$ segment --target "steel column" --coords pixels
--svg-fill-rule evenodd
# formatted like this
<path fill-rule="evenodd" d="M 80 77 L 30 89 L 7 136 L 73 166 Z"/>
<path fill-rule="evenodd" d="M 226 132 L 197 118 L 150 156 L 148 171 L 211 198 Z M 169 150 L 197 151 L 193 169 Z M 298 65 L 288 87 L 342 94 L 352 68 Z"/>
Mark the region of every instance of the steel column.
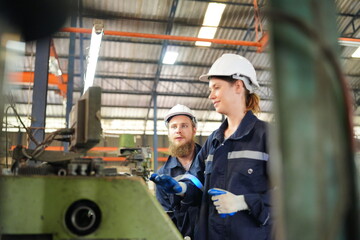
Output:
<path fill-rule="evenodd" d="M 49 61 L 51 37 L 47 37 L 42 39 L 37 40 L 36 45 L 35 73 L 34 78 L 33 98 L 32 103 L 32 119 L 31 123 L 32 133 L 35 139 L 39 143 L 43 141 L 45 134 L 45 129 L 46 110 L 47 100 L 48 78 Z M 37 145 L 32 140 L 29 145 L 29 149 L 34 149 Z"/>
<path fill-rule="evenodd" d="M 268 15 L 271 23 L 273 74 L 275 101 L 274 105 L 276 124 L 271 140 L 271 174 L 274 184 L 278 187 L 273 196 L 277 240 L 289 239 L 294 240 L 315 240 L 322 239 L 331 240 L 360 239 L 358 228 L 358 201 L 355 184 L 355 169 L 353 155 L 353 142 L 349 94 L 345 85 L 345 80 L 338 57 L 340 56 L 337 42 L 335 2 L 324 0 L 271 0 L 271 8 Z"/>
<path fill-rule="evenodd" d="M 153 138 L 154 158 L 154 171 L 157 171 L 158 165 L 158 153 L 157 149 L 158 144 L 157 127 L 157 87 L 160 77 L 163 64 L 162 62 L 164 57 L 167 50 L 168 42 L 166 39 L 163 43 L 160 54 L 160 59 L 159 57 L 158 65 L 155 76 L 153 88 L 152 93 L 152 98 L 154 106 L 153 105 L 154 115 L 154 131 Z M 175 14 L 178 4 L 178 0 L 173 0 L 171 10 L 168 18 L 168 22 L 167 27 L 165 33 L 166 35 L 170 35 L 172 28 Z M 150 108 L 150 106 L 146 117 L 147 118 L 148 118 Z M 146 120 L 145 123 L 146 124 L 147 119 Z M 146 129 L 146 125 L 145 127 L 144 129 Z M 151 107 L 151 102 L 150 105 Z"/>
<path fill-rule="evenodd" d="M 74 33 L 70 33 L 69 51 L 68 70 L 68 74 L 67 93 L 66 114 L 66 126 L 69 127 L 69 115 L 72 108 L 73 102 L 74 81 L 74 71 L 75 51 L 75 46 L 76 34 Z M 71 26 L 76 26 L 76 16 L 71 16 Z"/>
<path fill-rule="evenodd" d="M 74 71 L 75 51 L 75 42 L 76 38 L 75 33 L 70 33 L 69 48 L 68 72 L 67 92 L 66 101 L 66 127 L 69 128 L 69 119 L 70 113 L 73 105 L 73 101 L 74 81 Z M 71 16 L 71 26 L 76 26 L 76 16 L 72 15 L 74 16 Z M 69 143 L 64 142 L 64 148 L 65 152 L 68 152 L 68 147 Z"/>
<path fill-rule="evenodd" d="M 84 38 L 82 33 L 80 33 L 80 43 L 79 41 L 80 47 L 80 62 L 79 60 L 80 70 L 81 81 L 79 84 L 81 90 L 80 94 L 82 95 L 83 94 L 84 84 L 84 77 L 85 73 L 84 66 Z M 82 15 L 79 15 L 79 25 L 81 29 L 83 26 L 83 19 Z M 79 12 L 82 12 L 83 4 L 82 5 L 82 0 L 79 0 L 78 5 L 79 3 Z M 90 35 L 92 30 L 93 29 L 90 29 Z M 90 41 L 89 42 L 90 44 Z"/>

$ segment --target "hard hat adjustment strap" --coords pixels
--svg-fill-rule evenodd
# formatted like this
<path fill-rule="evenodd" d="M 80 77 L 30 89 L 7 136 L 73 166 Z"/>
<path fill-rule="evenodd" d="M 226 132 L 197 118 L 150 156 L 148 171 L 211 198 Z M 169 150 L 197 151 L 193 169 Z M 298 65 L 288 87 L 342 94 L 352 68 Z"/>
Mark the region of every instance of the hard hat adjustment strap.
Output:
<path fill-rule="evenodd" d="M 233 77 L 235 79 L 244 81 L 248 81 L 250 83 L 248 84 L 253 84 L 250 78 L 244 75 L 236 73 L 237 74 L 234 74 L 230 77 Z"/>
<path fill-rule="evenodd" d="M 249 90 L 250 93 L 253 93 L 253 84 L 251 80 L 246 76 L 238 74 L 234 74 L 233 76 L 232 74 L 232 78 L 243 81 L 244 84 L 246 89 Z"/>

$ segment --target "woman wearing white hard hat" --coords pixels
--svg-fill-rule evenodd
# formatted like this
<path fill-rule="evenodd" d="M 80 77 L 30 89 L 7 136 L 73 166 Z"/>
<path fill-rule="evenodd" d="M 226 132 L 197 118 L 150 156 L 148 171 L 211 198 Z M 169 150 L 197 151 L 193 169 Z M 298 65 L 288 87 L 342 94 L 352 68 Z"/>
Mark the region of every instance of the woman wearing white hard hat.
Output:
<path fill-rule="evenodd" d="M 259 87 L 253 65 L 244 57 L 234 54 L 224 54 L 214 62 L 208 73 L 200 76 L 200 80 L 209 82 L 210 93 L 209 97 L 218 113 L 224 114 L 226 118 L 220 127 L 210 135 L 197 157 L 200 162 L 205 162 L 204 190 L 201 205 L 200 219 L 195 240 L 260 240 L 270 239 L 271 224 L 270 213 L 269 181 L 267 171 L 267 164 L 269 159 L 267 141 L 267 124 L 257 118 L 254 114 L 260 111 L 259 98 L 253 91 Z"/>

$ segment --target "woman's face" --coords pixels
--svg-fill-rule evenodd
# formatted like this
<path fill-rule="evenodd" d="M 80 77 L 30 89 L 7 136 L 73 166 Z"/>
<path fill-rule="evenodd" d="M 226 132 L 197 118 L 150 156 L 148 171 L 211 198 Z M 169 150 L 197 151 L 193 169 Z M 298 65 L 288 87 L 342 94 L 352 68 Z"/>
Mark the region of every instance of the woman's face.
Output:
<path fill-rule="evenodd" d="M 221 79 L 214 77 L 212 77 L 209 82 L 209 89 L 210 91 L 209 98 L 212 102 L 217 112 L 226 115 L 236 108 L 237 105 L 240 104 L 240 99 L 239 94 L 244 91 L 242 82 L 238 81 L 233 84 Z"/>

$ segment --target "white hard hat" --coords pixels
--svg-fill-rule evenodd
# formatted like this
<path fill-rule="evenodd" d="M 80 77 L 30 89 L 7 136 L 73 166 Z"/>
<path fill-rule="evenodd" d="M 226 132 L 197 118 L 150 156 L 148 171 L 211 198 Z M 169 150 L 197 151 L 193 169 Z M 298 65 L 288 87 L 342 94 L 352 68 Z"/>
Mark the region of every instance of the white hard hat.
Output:
<path fill-rule="evenodd" d="M 235 79 L 238 79 L 243 81 L 247 89 L 252 93 L 255 91 L 253 90 L 260 87 L 257 81 L 255 69 L 254 68 L 250 61 L 243 57 L 239 55 L 235 54 L 224 54 L 214 62 L 207 74 L 203 74 L 198 78 L 202 81 L 209 81 L 210 76 L 229 76 Z"/>
<path fill-rule="evenodd" d="M 197 126 L 197 122 L 196 118 L 192 112 L 191 109 L 184 105 L 178 104 L 177 104 L 169 110 L 169 111 L 166 115 L 164 119 L 165 123 L 165 124 L 168 128 L 168 124 L 171 118 L 178 115 L 184 115 L 188 116 L 194 123 L 196 128 Z"/>

